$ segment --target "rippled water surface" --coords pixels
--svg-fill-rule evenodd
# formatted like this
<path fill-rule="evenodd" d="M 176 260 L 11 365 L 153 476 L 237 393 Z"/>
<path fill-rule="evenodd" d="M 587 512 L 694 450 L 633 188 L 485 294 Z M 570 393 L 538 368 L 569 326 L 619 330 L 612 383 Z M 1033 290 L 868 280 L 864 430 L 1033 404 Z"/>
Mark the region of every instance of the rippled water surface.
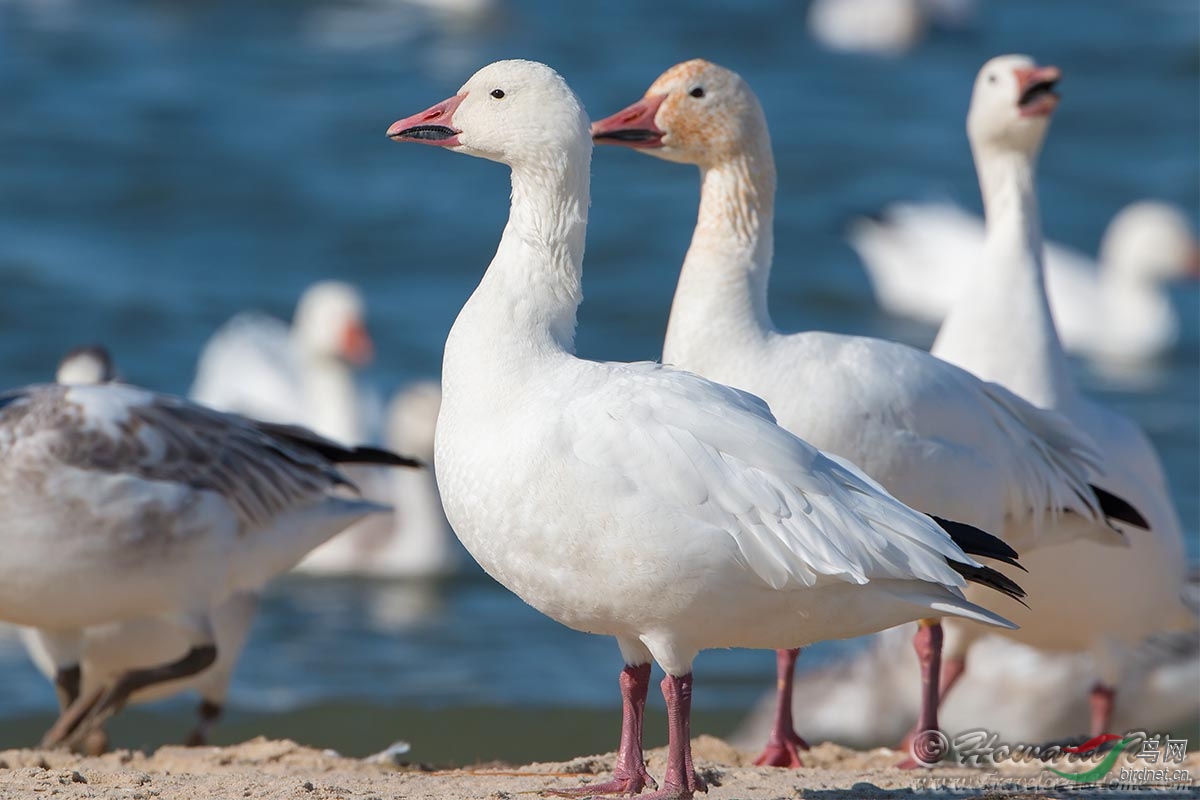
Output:
<path fill-rule="evenodd" d="M 327 2 L 0 0 L 0 387 L 47 379 L 60 353 L 83 340 L 107 342 L 131 381 L 170 391 L 186 391 L 200 346 L 217 325 L 240 309 L 255 306 L 286 317 L 303 287 L 321 277 L 339 276 L 365 287 L 380 357 L 371 377 L 384 388 L 437 372 L 445 334 L 494 250 L 506 214 L 507 176 L 499 165 L 388 143 L 386 125 L 451 94 L 479 66 L 501 57 L 534 57 L 558 68 L 597 118 L 635 100 L 664 68 L 699 55 L 738 69 L 759 93 L 771 124 L 780 176 L 772 308 L 778 325 L 869 333 L 927 345 L 933 332 L 884 317 L 875 309 L 863 271 L 839 235 L 848 217 L 902 197 L 948 198 L 979 208 L 962 122 L 974 72 L 990 55 L 1021 50 L 1064 69 L 1063 100 L 1041 162 L 1040 190 L 1046 234 L 1092 253 L 1111 214 L 1128 201 L 1152 195 L 1179 203 L 1195 218 L 1198 206 L 1198 10 L 1190 0 L 1100 4 L 1090 0 L 981 2 L 968 29 L 934 34 L 913 55 L 893 60 L 826 53 L 807 40 L 802 3 L 779 0 L 671 3 L 508 0 L 480 20 L 451 19 L 396 1 Z M 611 641 L 569 631 L 540 616 L 478 573 L 438 587 L 290 578 L 272 588 L 233 686 L 234 713 L 294 711 L 299 708 L 614 707 L 619 657 Z M 693 170 L 606 148 L 596 155 L 579 351 L 604 360 L 657 357 L 676 273 L 694 221 L 697 181 Z M 1183 286 L 1175 297 L 1189 315 L 1189 345 L 1136 379 L 1079 368 L 1080 381 L 1144 425 L 1161 450 L 1196 558 L 1198 461 L 1197 293 Z M 770 685 L 774 659 L 763 653 L 721 652 L 702 656 L 697 704 L 705 712 L 734 713 Z M 5 722 L 51 712 L 54 695 L 26 661 L 15 639 L 0 640 L 0 747 L 29 737 Z M 846 645 L 813 647 L 811 664 Z"/>

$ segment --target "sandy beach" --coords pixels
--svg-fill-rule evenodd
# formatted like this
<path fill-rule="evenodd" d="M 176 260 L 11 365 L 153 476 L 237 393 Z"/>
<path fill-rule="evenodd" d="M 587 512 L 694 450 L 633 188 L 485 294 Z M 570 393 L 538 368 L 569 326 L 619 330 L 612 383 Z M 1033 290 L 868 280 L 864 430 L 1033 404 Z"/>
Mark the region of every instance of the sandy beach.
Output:
<path fill-rule="evenodd" d="M 188 798 L 268 798 L 316 800 L 408 798 L 415 800 L 501 800 L 546 794 L 552 789 L 584 786 L 611 771 L 614 754 L 583 757 L 560 763 L 536 763 L 519 766 L 495 763 L 442 771 L 422 765 L 380 763 L 344 757 L 288 741 L 257 738 L 234 746 L 201 748 L 163 747 L 150 754 L 122 749 L 99 757 L 83 757 L 56 751 L 22 750 L 0 751 L 0 798 L 121 798 L 125 800 Z M 707 797 L 716 800 L 783 800 L 788 799 L 855 800 L 859 798 L 984 796 L 1028 798 L 1109 798 L 1148 795 L 1135 787 L 1078 787 L 1045 771 L 1040 764 L 1001 767 L 998 771 L 950 767 L 913 771 L 892 769 L 898 754 L 887 750 L 859 752 L 831 744 L 818 745 L 807 756 L 809 766 L 799 771 L 751 766 L 752 756 L 712 736 L 694 740 L 696 765 L 710 786 Z M 1189 770 L 1193 782 L 1188 787 L 1152 791 L 1152 797 L 1195 797 L 1200 754 L 1193 754 L 1177 768 Z M 650 773 L 662 774 L 665 749 L 649 751 Z"/>

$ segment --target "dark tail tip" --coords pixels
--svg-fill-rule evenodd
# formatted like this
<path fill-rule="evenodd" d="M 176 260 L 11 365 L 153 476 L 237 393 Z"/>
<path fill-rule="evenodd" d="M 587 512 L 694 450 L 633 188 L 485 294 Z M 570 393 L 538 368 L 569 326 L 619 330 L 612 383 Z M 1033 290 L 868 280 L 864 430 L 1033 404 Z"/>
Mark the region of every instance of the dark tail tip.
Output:
<path fill-rule="evenodd" d="M 931 517 L 967 555 L 983 557 L 1002 562 L 1026 571 L 1018 561 L 1018 553 L 1007 543 L 991 534 L 967 524 L 944 519 L 936 516 Z"/>
<path fill-rule="evenodd" d="M 1090 486 L 1098 501 L 1102 512 L 1107 519 L 1123 522 L 1150 531 L 1150 524 L 1137 509 L 1125 500 L 1098 487 Z"/>
<path fill-rule="evenodd" d="M 385 449 L 365 446 L 350 448 L 349 457 L 342 459 L 342 463 L 365 463 L 412 468 L 427 468 L 426 464 L 419 459 L 395 453 Z"/>
<path fill-rule="evenodd" d="M 1028 608 L 1027 604 L 1023 600 L 1026 594 L 1022 587 L 1014 581 L 998 571 L 989 567 L 983 566 L 978 567 L 948 560 L 949 565 L 968 581 L 989 587 L 1015 600 Z"/>
<path fill-rule="evenodd" d="M 424 463 L 419 460 L 380 448 L 365 446 L 346 447 L 323 437 L 303 427 L 294 425 L 254 421 L 255 426 L 263 432 L 314 452 L 334 464 L 350 463 L 369 464 L 415 468 L 425 467 Z"/>

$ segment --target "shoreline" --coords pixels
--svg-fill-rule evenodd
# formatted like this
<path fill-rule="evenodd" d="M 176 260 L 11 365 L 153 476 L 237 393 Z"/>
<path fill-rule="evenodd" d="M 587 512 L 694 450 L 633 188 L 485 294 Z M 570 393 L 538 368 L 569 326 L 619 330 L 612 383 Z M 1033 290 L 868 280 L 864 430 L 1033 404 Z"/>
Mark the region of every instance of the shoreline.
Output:
<path fill-rule="evenodd" d="M 122 749 L 97 757 L 85 757 L 59 751 L 0 750 L 0 799 L 45 796 L 121 800 L 246 798 L 329 800 L 403 798 L 415 800 L 510 800 L 599 781 L 612 770 L 615 753 L 586 756 L 563 761 L 513 765 L 497 762 L 439 771 L 416 765 L 350 758 L 291 742 L 259 737 L 233 746 L 190 748 L 166 745 L 150 753 Z M 867 798 L 1010 797 L 1024 800 L 1114 798 L 1128 794 L 1105 786 L 1082 787 L 1048 773 L 1040 764 L 1006 764 L 993 771 L 942 765 L 934 769 L 904 771 L 893 768 L 901 755 L 888 749 L 858 751 L 825 742 L 805 754 L 806 768 L 791 770 L 752 766 L 753 755 L 712 736 L 700 736 L 694 742 L 697 771 L 711 785 L 706 797 L 712 800 L 788 800 L 801 797 L 825 800 L 863 800 Z M 1192 782 L 1176 791 L 1156 789 L 1154 798 L 1195 797 L 1200 770 L 1200 752 L 1176 766 L 1189 772 Z M 646 754 L 651 775 L 662 776 L 666 749 L 655 748 Z M 1142 797 L 1147 787 L 1124 787 Z"/>

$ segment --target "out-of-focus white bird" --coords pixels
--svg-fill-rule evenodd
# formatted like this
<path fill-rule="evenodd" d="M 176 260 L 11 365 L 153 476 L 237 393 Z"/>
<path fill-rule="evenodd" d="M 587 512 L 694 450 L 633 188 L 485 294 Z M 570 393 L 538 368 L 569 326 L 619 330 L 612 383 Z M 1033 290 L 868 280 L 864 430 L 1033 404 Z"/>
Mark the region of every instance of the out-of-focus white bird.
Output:
<path fill-rule="evenodd" d="M 825 47 L 834 50 L 889 56 L 899 55 L 915 48 L 931 26 L 962 27 L 973 13 L 973 0 L 814 0 L 809 7 L 807 23 L 809 34 Z"/>
<path fill-rule="evenodd" d="M 1135 362 L 1163 356 L 1185 333 L 1168 292 L 1173 283 L 1200 277 L 1200 252 L 1186 216 L 1172 205 L 1154 201 L 1139 201 L 1126 207 L 1112 219 L 1101 243 L 1098 263 L 1071 248 L 1052 242 L 1046 243 L 1044 261 L 1046 289 L 1057 329 L 1066 351 L 1105 361 Z M 983 258 L 985 243 L 984 221 L 955 206 L 942 203 L 921 204 L 903 203 L 888 207 L 878 220 L 863 218 L 852 224 L 848 240 L 865 265 L 880 306 L 892 314 L 937 325 L 966 287 L 972 266 Z"/>
<path fill-rule="evenodd" d="M 379 405 L 375 395 L 363 386 L 356 371 L 373 359 L 373 346 L 367 330 L 365 304 L 358 289 L 342 281 L 321 281 L 309 287 L 299 299 L 291 325 L 262 313 L 246 311 L 232 318 L 210 338 L 200 357 L 189 397 L 194 401 L 219 410 L 243 414 L 259 420 L 304 425 L 319 434 L 347 445 L 379 441 Z"/>
<path fill-rule="evenodd" d="M 298 427 L 257 422 L 219 412 L 176 398 L 117 383 L 26 386 L 0 395 L 0 537 L 6 555 L 0 587 L 0 620 L 35 629 L 25 637 L 36 662 L 53 677 L 63 712 L 42 743 L 79 745 L 132 698 L 148 699 L 194 685 L 215 705 L 201 704 L 200 738 L 219 709 L 232 667 L 253 614 L 258 590 L 274 575 L 294 565 L 308 551 L 354 521 L 382 507 L 333 493 L 347 482 L 336 465 L 356 462 L 416 466 L 416 462 L 373 448 L 346 448 Z M 59 373 L 75 378 L 110 360 L 85 352 L 82 364 L 64 364 Z"/>
<path fill-rule="evenodd" d="M 170 662 L 188 651 L 188 640 L 174 625 L 158 619 L 144 618 L 91 627 L 84 634 L 78 694 L 89 696 L 120 678 L 128 669 L 150 667 Z M 186 742 L 195 745 L 205 744 L 210 727 L 223 712 L 233 671 L 250 629 L 259 599 L 258 592 L 238 592 L 218 604 L 212 612 L 213 632 L 218 654 L 212 666 L 193 676 L 143 689 L 131 695 L 131 703 L 149 702 L 193 689 L 200 694 L 199 721 Z M 56 382 L 65 385 L 106 383 L 118 379 L 118 373 L 110 353 L 103 346 L 89 345 L 70 350 L 61 360 L 56 373 Z M 32 661 L 49 681 L 56 681 L 56 666 L 38 631 L 32 628 L 20 628 L 21 639 Z M 103 751 L 108 743 L 99 728 L 98 735 L 88 739 L 88 750 Z"/>

